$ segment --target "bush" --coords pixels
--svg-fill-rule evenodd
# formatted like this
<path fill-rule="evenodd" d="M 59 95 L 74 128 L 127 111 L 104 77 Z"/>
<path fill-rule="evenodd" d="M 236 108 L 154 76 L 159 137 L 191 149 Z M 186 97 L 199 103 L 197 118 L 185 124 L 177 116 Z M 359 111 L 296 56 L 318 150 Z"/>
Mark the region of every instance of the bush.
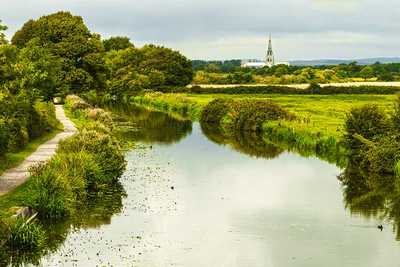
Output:
<path fill-rule="evenodd" d="M 83 151 L 87 152 L 92 155 L 94 159 L 104 172 L 104 176 L 108 178 L 109 182 L 114 181 L 121 175 L 125 167 L 125 160 L 120 145 L 114 138 L 109 135 L 93 130 L 82 129 L 80 133 L 64 141 L 60 142 L 57 152 L 66 153 L 75 153 Z"/>
<path fill-rule="evenodd" d="M 203 110 L 201 117 L 201 123 L 215 124 L 225 129 L 229 129 L 232 131 L 246 131 L 261 132 L 263 123 L 271 120 L 288 119 L 292 119 L 295 117 L 279 105 L 270 101 L 256 100 L 241 100 L 237 101 L 229 99 L 217 99 L 210 102 Z"/>
<path fill-rule="evenodd" d="M 231 109 L 234 102 L 233 100 L 229 99 L 224 99 L 218 98 L 208 103 L 204 108 L 201 114 L 201 118 L 200 119 L 201 123 L 211 123 L 220 124 L 221 120 Z"/>
<path fill-rule="evenodd" d="M 390 127 L 388 118 L 382 110 L 376 105 L 370 104 L 361 107 L 353 108 L 347 116 L 345 123 L 345 129 L 346 133 L 344 136 L 345 143 L 348 149 L 356 149 L 361 146 L 367 144 L 364 142 L 373 141 L 383 135 L 388 131 Z M 364 137 L 365 141 L 359 139 Z"/>
<path fill-rule="evenodd" d="M 396 164 L 400 158 L 400 141 L 399 141 L 389 136 L 383 138 L 379 140 L 379 145 L 370 147 L 365 156 L 360 166 L 366 166 L 370 179 L 370 184 L 376 187 L 390 187 L 394 185 L 394 180 L 396 169 Z"/>
<path fill-rule="evenodd" d="M 53 129 L 57 128 L 59 124 L 58 120 L 56 119 L 55 112 L 55 108 L 53 104 L 49 102 L 45 102 L 35 101 L 33 108 L 34 112 L 32 113 L 32 117 L 28 127 L 29 133 L 30 138 L 36 138 L 40 136 L 44 133 L 49 132 Z"/>
<path fill-rule="evenodd" d="M 87 115 L 89 119 L 99 121 L 108 125 L 111 124 L 112 120 L 111 114 L 102 109 L 98 108 L 92 108 L 94 109 L 89 109 Z"/>
<path fill-rule="evenodd" d="M 58 126 L 58 122 L 55 116 L 54 104 L 36 100 L 31 96 L 23 92 L 22 92 L 17 95 L 13 95 L 6 90 L 0 90 L 0 157 L 4 155 L 6 152 L 20 150 L 31 140 L 47 133 Z"/>
<path fill-rule="evenodd" d="M 241 100 L 243 101 L 238 101 L 236 105 L 237 109 L 233 116 L 230 114 L 234 123 L 236 129 L 240 131 L 249 131 L 260 132 L 262 129 L 262 125 L 264 122 L 285 119 L 293 119 L 295 115 L 293 115 L 284 109 L 279 105 L 270 101 L 256 100 L 257 101 L 245 100 Z"/>
<path fill-rule="evenodd" d="M 38 224 L 32 223 L 28 223 L 23 219 L 16 219 L 15 221 L 10 223 L 9 230 L 9 235 L 7 239 L 6 245 L 12 249 L 23 250 L 36 250 L 44 246 L 45 240 L 46 240 L 45 233 L 42 227 Z"/>
<path fill-rule="evenodd" d="M 49 164 L 37 166 L 31 170 L 30 186 L 29 189 L 30 198 L 26 201 L 28 205 L 36 210 L 42 218 L 61 218 L 67 216 L 72 212 L 75 198 L 73 192 L 70 182 L 65 176 L 60 175 L 59 170 L 52 167 L 50 162 Z"/>

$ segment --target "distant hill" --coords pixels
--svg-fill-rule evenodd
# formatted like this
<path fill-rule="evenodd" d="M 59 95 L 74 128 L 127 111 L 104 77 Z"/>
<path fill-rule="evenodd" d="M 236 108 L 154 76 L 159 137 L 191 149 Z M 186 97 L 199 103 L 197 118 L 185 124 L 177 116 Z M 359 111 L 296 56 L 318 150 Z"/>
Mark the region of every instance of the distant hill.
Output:
<path fill-rule="evenodd" d="M 298 60 L 290 61 L 290 64 L 296 66 L 310 66 L 329 65 L 348 64 L 352 62 L 356 62 L 360 65 L 370 65 L 375 63 L 378 62 L 386 64 L 387 63 L 400 63 L 400 57 L 380 57 L 378 58 L 374 58 L 354 59 L 350 60 L 330 59 L 308 60 Z"/>

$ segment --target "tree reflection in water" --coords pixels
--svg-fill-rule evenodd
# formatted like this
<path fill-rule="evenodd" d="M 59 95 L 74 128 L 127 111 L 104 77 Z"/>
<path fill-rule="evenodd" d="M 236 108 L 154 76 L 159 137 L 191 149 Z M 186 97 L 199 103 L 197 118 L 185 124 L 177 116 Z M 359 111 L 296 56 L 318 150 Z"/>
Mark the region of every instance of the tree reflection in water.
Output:
<path fill-rule="evenodd" d="M 117 129 L 120 136 L 125 140 L 140 141 L 146 143 L 151 143 L 170 144 L 178 142 L 187 136 L 192 133 L 192 122 L 189 120 L 175 118 L 167 113 L 153 111 L 132 105 L 119 105 L 117 106 L 109 106 L 108 109 L 112 111 L 115 116 L 114 120 L 117 124 Z"/>
<path fill-rule="evenodd" d="M 223 133 L 217 125 L 205 122 L 201 123 L 201 128 L 204 135 L 210 140 L 218 144 L 228 145 L 237 151 L 248 155 L 261 158 L 272 159 L 278 157 L 284 150 L 272 144 L 265 141 L 260 134 L 256 132 L 244 131 L 234 131 L 231 133 Z"/>
<path fill-rule="evenodd" d="M 396 235 L 396 240 L 400 241 L 400 193 L 393 183 L 382 186 L 372 181 L 377 178 L 364 170 L 360 165 L 356 157 L 349 159 L 347 166 L 338 178 L 341 182 L 343 187 L 344 201 L 347 209 L 349 209 L 351 213 L 361 215 L 368 218 L 375 218 L 379 220 L 385 220 L 391 222 L 393 225 L 393 229 Z M 395 181 L 395 178 L 392 174 L 390 177 L 386 177 L 385 180 Z"/>

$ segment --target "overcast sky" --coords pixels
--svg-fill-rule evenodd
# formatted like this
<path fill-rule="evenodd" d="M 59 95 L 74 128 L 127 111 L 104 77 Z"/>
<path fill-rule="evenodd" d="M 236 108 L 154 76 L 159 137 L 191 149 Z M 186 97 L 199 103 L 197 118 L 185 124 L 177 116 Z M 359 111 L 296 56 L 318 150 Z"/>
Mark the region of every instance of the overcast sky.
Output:
<path fill-rule="evenodd" d="M 273 44 L 277 60 L 333 58 L 352 58 L 394 56 L 400 56 L 400 0 L 217 0 L 0 0 L 0 18 L 9 28 L 7 33 L 9 37 L 29 19 L 61 10 L 67 10 L 83 17 L 89 28 L 105 37 L 116 35 L 128 36 L 138 46 L 148 43 L 158 43 L 182 51 L 185 55 L 193 59 L 263 58 L 266 51 L 267 34 L 271 33 L 273 37 Z"/>

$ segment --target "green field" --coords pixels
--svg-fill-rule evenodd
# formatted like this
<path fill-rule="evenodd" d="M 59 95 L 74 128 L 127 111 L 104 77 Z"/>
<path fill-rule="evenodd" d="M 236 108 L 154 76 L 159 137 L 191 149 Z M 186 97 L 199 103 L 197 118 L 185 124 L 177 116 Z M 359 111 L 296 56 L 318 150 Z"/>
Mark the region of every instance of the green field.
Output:
<path fill-rule="evenodd" d="M 203 94 L 199 95 L 189 94 L 148 94 L 140 98 L 145 98 L 149 104 L 156 108 L 161 106 L 161 109 L 181 109 L 180 106 L 185 105 L 199 109 L 214 99 L 223 97 L 227 98 L 242 99 L 267 99 L 278 103 L 292 112 L 298 117 L 298 120 L 289 123 L 297 127 L 300 127 L 312 132 L 320 132 L 337 137 L 341 136 L 343 132 L 343 126 L 346 115 L 353 107 L 360 106 L 366 104 L 375 104 L 390 113 L 393 109 L 395 95 L 350 95 L 346 94 L 340 95 L 221 95 Z M 199 119 L 196 115 L 193 119 Z"/>

